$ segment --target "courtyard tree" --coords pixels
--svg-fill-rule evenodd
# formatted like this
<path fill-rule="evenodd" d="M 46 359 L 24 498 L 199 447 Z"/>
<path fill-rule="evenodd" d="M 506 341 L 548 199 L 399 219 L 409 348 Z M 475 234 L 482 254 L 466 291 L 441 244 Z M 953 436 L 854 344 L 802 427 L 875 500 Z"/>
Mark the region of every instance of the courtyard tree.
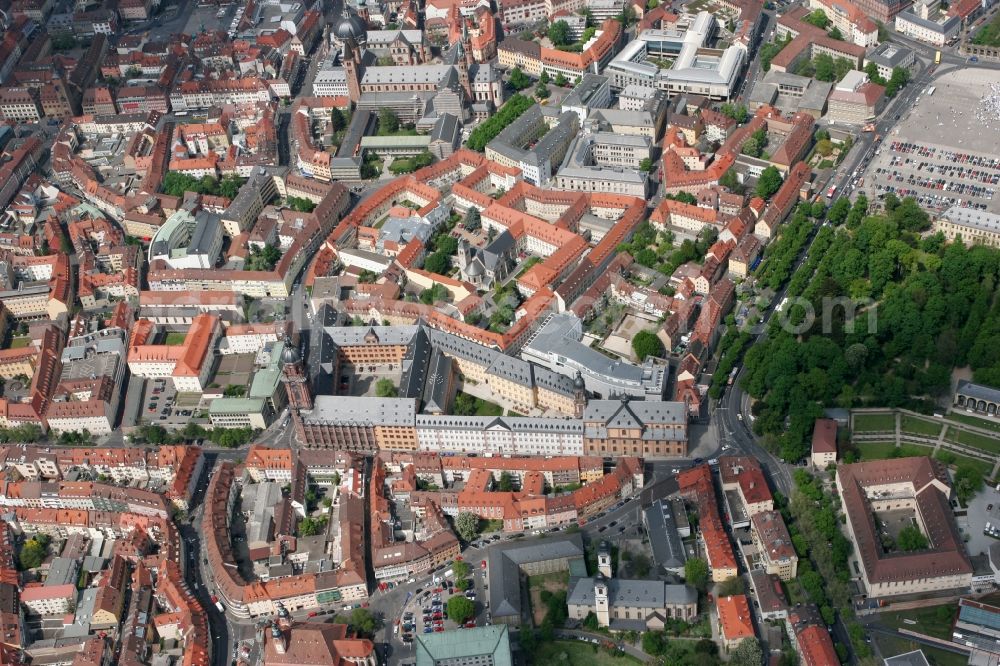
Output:
<path fill-rule="evenodd" d="M 571 44 L 570 30 L 568 23 L 562 19 L 551 24 L 548 30 L 548 37 L 556 47 Z"/>
<path fill-rule="evenodd" d="M 482 227 L 480 210 L 474 206 L 469 209 L 463 221 L 464 228 L 468 231 L 472 232 L 477 231 Z"/>
<path fill-rule="evenodd" d="M 664 348 L 662 343 L 655 333 L 648 330 L 644 330 L 639 332 L 633 337 L 632 344 L 632 349 L 640 361 L 644 361 L 649 356 L 659 357 L 664 354 Z"/>
<path fill-rule="evenodd" d="M 691 558 L 685 562 L 685 581 L 700 591 L 704 591 L 707 586 L 709 572 L 707 563 L 703 559 L 697 558 Z"/>
<path fill-rule="evenodd" d="M 391 379 L 383 377 L 376 382 L 376 393 L 377 397 L 398 397 L 398 390 Z"/>
<path fill-rule="evenodd" d="M 782 183 L 782 178 L 780 173 L 777 168 L 772 165 L 764 169 L 758 179 L 756 187 L 756 195 L 761 198 L 766 200 L 771 198 L 780 188 Z"/>
<path fill-rule="evenodd" d="M 458 534 L 464 541 L 469 542 L 475 539 L 479 532 L 479 518 L 476 514 L 469 512 L 460 512 L 455 520 L 455 528 Z"/>
<path fill-rule="evenodd" d="M 508 471 L 503 471 L 500 476 L 498 484 L 498 490 L 502 492 L 510 492 L 514 490 L 512 476 Z"/>
<path fill-rule="evenodd" d="M 333 108 L 331 112 L 331 127 L 335 133 L 344 130 L 346 127 L 346 119 L 344 114 L 339 108 Z"/>
<path fill-rule="evenodd" d="M 399 131 L 400 125 L 400 121 L 398 116 L 395 111 L 387 107 L 382 107 L 379 112 L 379 134 L 393 134 Z"/>
<path fill-rule="evenodd" d="M 924 550 L 927 546 L 927 539 L 917 526 L 908 525 L 901 530 L 896 538 L 896 545 L 901 550 L 909 551 L 914 550 Z"/>
<path fill-rule="evenodd" d="M 20 551 L 19 559 L 22 569 L 33 569 L 39 567 L 44 560 L 47 553 L 48 537 L 44 535 L 39 535 L 24 542 Z"/>

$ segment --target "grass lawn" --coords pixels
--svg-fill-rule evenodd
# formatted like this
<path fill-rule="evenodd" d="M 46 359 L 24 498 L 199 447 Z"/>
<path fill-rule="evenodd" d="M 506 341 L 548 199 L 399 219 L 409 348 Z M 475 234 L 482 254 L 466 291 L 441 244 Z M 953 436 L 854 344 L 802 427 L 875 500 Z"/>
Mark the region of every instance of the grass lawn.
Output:
<path fill-rule="evenodd" d="M 564 588 L 569 583 L 569 571 L 560 571 L 547 574 L 541 574 L 527 577 L 528 589 L 549 587 L 551 589 L 553 585 L 557 585 L 561 584 Z"/>
<path fill-rule="evenodd" d="M 956 412 L 952 412 L 946 415 L 946 419 L 989 430 L 1000 432 L 1000 422 L 980 418 L 964 413 Z"/>
<path fill-rule="evenodd" d="M 630 655 L 613 656 L 593 644 L 580 641 L 555 641 L 548 643 L 541 643 L 531 658 L 531 663 L 536 665 L 563 664 L 570 664 L 594 666 L 626 666 L 642 663 Z"/>
<path fill-rule="evenodd" d="M 859 414 L 854 417 L 854 430 L 863 432 L 870 431 L 895 431 L 895 415 L 890 413 L 888 414 Z"/>
<path fill-rule="evenodd" d="M 993 468 L 993 464 L 987 461 L 960 455 L 948 450 L 948 453 L 954 456 L 955 460 L 954 464 L 957 465 L 968 464 L 980 470 L 984 478 L 985 479 L 989 479 Z"/>
<path fill-rule="evenodd" d="M 996 47 L 1000 47 L 1000 15 L 985 25 L 980 28 L 971 41 L 974 44 Z"/>
<path fill-rule="evenodd" d="M 901 430 L 905 432 L 936 437 L 940 434 L 942 427 L 940 420 L 934 421 L 927 420 L 909 416 L 903 416 L 901 420 Z"/>
<path fill-rule="evenodd" d="M 791 604 L 807 603 L 808 599 L 806 594 L 802 588 L 801 584 L 796 578 L 788 581 L 784 582 L 786 592 L 786 596 Z"/>
<path fill-rule="evenodd" d="M 879 460 L 889 458 L 896 448 L 894 442 L 855 442 L 854 445 L 858 450 L 862 461 Z"/>
<path fill-rule="evenodd" d="M 914 444 L 901 444 L 899 457 L 928 456 L 932 455 L 933 451 L 933 446 L 925 446 Z"/>
<path fill-rule="evenodd" d="M 168 332 L 166 336 L 165 343 L 167 345 L 182 345 L 186 337 L 186 334 L 181 332 Z"/>
<path fill-rule="evenodd" d="M 14 349 L 25 348 L 31 343 L 31 339 L 28 335 L 23 337 L 17 337 L 13 338 L 10 345 L 10 349 Z"/>
<path fill-rule="evenodd" d="M 956 605 L 940 605 L 895 612 L 880 613 L 879 618 L 882 623 L 897 629 L 906 629 L 944 639 L 950 639 L 951 633 L 951 623 L 954 615 L 957 611 Z M 911 624 L 903 620 L 914 620 L 917 624 Z"/>
<path fill-rule="evenodd" d="M 955 431 L 956 441 L 962 444 L 994 453 L 1000 453 L 1000 439 L 965 431 Z"/>
<path fill-rule="evenodd" d="M 477 398 L 476 403 L 476 410 L 475 415 L 482 416 L 500 416 L 503 412 L 503 408 L 497 404 Z"/>

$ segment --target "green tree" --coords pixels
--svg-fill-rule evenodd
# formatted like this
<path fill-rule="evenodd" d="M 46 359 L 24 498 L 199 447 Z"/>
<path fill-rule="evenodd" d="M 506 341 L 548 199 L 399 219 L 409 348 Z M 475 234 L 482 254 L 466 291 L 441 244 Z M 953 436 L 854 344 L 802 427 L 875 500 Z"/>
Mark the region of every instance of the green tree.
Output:
<path fill-rule="evenodd" d="M 454 575 L 456 579 L 464 578 L 468 578 L 471 573 L 471 568 L 469 564 L 462 560 L 460 560 L 453 563 L 452 568 Z"/>
<path fill-rule="evenodd" d="M 967 464 L 960 464 L 957 468 L 954 477 L 954 485 L 956 494 L 958 498 L 963 504 L 967 504 L 983 487 L 983 480 L 981 472 L 974 466 Z"/>
<path fill-rule="evenodd" d="M 541 82 L 539 82 L 534 91 L 535 96 L 539 99 L 547 99 L 551 94 L 547 86 Z"/>
<path fill-rule="evenodd" d="M 745 187 L 739 182 L 738 175 L 734 168 L 729 168 L 719 180 L 719 184 L 727 188 L 732 192 L 736 194 L 743 194 L 745 191 Z"/>
<path fill-rule="evenodd" d="M 477 409 L 477 400 L 472 396 L 465 393 L 458 393 L 456 396 L 453 410 L 456 415 L 465 416 L 475 415 Z"/>
<path fill-rule="evenodd" d="M 662 343 L 655 333 L 648 330 L 639 331 L 633 338 L 632 343 L 632 349 L 640 361 L 644 361 L 649 356 L 660 357 L 664 354 L 664 348 Z"/>
<path fill-rule="evenodd" d="M 886 81 L 880 74 L 877 63 L 873 62 L 869 62 L 865 67 L 865 71 L 870 81 L 879 85 L 886 85 Z"/>
<path fill-rule="evenodd" d="M 71 50 L 77 46 L 77 41 L 75 37 L 72 33 L 60 33 L 53 36 L 51 40 L 52 48 L 57 51 Z"/>
<path fill-rule="evenodd" d="M 383 377 L 376 382 L 376 396 L 384 398 L 389 397 L 398 397 L 398 390 L 391 379 Z"/>
<path fill-rule="evenodd" d="M 531 81 L 520 68 L 514 67 L 511 71 L 509 77 L 509 81 L 511 85 L 515 90 L 519 91 L 530 87 Z"/>
<path fill-rule="evenodd" d="M 805 16 L 802 20 L 817 27 L 825 30 L 830 23 L 830 21 L 826 16 L 823 10 L 817 9 Z"/>
<path fill-rule="evenodd" d="M 246 270 L 255 271 L 272 271 L 282 255 L 280 249 L 270 245 L 264 245 L 262 249 L 259 245 L 252 245 L 250 249 L 250 253 L 245 265 Z"/>
<path fill-rule="evenodd" d="M 886 89 L 886 94 L 890 97 L 895 96 L 909 81 L 910 77 L 909 70 L 903 67 L 895 67 L 887 84 Z"/>
<path fill-rule="evenodd" d="M 399 131 L 400 125 L 400 121 L 398 116 L 395 111 L 388 107 L 382 107 L 379 111 L 379 135 L 389 135 L 394 134 Z"/>
<path fill-rule="evenodd" d="M 844 41 L 843 35 L 839 28 L 834 27 L 828 32 L 828 36 L 833 39 L 840 41 Z"/>
<path fill-rule="evenodd" d="M 816 56 L 813 60 L 813 65 L 815 73 L 815 78 L 822 81 L 831 82 L 835 80 L 835 73 L 834 60 L 829 54 L 821 53 Z"/>
<path fill-rule="evenodd" d="M 302 537 L 311 536 L 315 536 L 321 534 L 325 529 L 327 521 L 326 517 L 313 518 L 311 517 L 305 517 L 299 522 L 298 531 L 298 535 Z"/>
<path fill-rule="evenodd" d="M 767 200 L 771 198 L 780 188 L 782 183 L 782 178 L 780 173 L 777 168 L 772 165 L 764 169 L 758 179 L 755 191 L 756 195 L 761 198 Z"/>
<path fill-rule="evenodd" d="M 663 631 L 645 631 L 642 635 L 642 648 L 645 653 L 654 656 L 660 656 L 666 651 L 667 645 L 667 640 Z"/>
<path fill-rule="evenodd" d="M 338 132 L 343 131 L 346 127 L 347 121 L 343 112 L 337 108 L 333 108 L 331 112 L 331 127 L 334 132 Z"/>
<path fill-rule="evenodd" d="M 223 178 L 218 184 L 217 188 L 219 195 L 231 199 L 235 199 L 238 194 L 240 189 L 246 180 L 238 176 L 230 175 Z"/>
<path fill-rule="evenodd" d="M 744 594 L 745 592 L 745 583 L 741 576 L 732 576 L 720 583 L 717 589 L 718 596 L 728 596 Z"/>
<path fill-rule="evenodd" d="M 308 213 L 313 211 L 316 205 L 316 203 L 309 199 L 289 196 L 286 200 L 286 204 L 294 211 Z"/>
<path fill-rule="evenodd" d="M 474 603 L 463 595 L 454 595 L 448 600 L 447 607 L 447 614 L 449 619 L 459 624 L 462 624 L 475 615 L 475 610 Z"/>
<path fill-rule="evenodd" d="M 635 22 L 637 18 L 636 15 L 635 10 L 632 5 L 626 4 L 623 10 L 619 15 L 615 17 L 623 26 L 627 27 Z"/>
<path fill-rule="evenodd" d="M 731 653 L 729 663 L 733 666 L 759 666 L 763 661 L 763 653 L 757 638 L 746 638 L 739 643 Z"/>
<path fill-rule="evenodd" d="M 466 230 L 472 232 L 478 231 L 482 227 L 480 210 L 475 207 L 471 207 L 467 213 L 463 221 L 463 225 Z"/>
<path fill-rule="evenodd" d="M 47 554 L 47 541 L 42 541 L 37 536 L 24 542 L 21 549 L 19 557 L 21 568 L 25 570 L 37 568 L 42 564 Z"/>
<path fill-rule="evenodd" d="M 708 582 L 709 576 L 708 566 L 704 559 L 697 558 L 690 558 L 685 563 L 685 581 L 690 585 L 701 591 L 705 591 Z"/>
<path fill-rule="evenodd" d="M 567 79 L 563 73 L 559 72 L 556 76 L 554 80 L 554 84 L 560 87 L 565 87 L 568 83 Z"/>
<path fill-rule="evenodd" d="M 543 70 L 540 75 L 539 82 L 547 85 L 550 81 L 550 76 L 547 71 Z"/>
<path fill-rule="evenodd" d="M 566 45 L 571 43 L 570 31 L 568 23 L 563 20 L 552 22 L 548 29 L 547 36 L 556 47 Z"/>
<path fill-rule="evenodd" d="M 653 171 L 655 167 L 655 163 L 649 158 L 644 158 L 640 161 L 639 168 L 640 170 L 648 173 Z"/>
<path fill-rule="evenodd" d="M 674 194 L 668 194 L 664 196 L 667 198 L 691 205 L 697 205 L 698 201 L 694 195 L 686 191 L 681 191 Z"/>
<path fill-rule="evenodd" d="M 759 51 L 761 66 L 764 71 L 769 71 L 772 59 L 786 47 L 791 42 L 791 36 L 789 33 L 784 40 L 762 44 Z"/>
<path fill-rule="evenodd" d="M 752 133 L 750 137 L 745 141 L 741 149 L 741 152 L 751 157 L 761 157 L 768 142 L 766 130 L 762 128 Z"/>
<path fill-rule="evenodd" d="M 446 275 L 450 268 L 450 260 L 448 255 L 438 252 L 434 252 L 425 259 L 424 265 L 424 269 L 429 272 L 441 275 Z"/>
<path fill-rule="evenodd" d="M 823 139 L 818 141 L 815 147 L 816 153 L 824 157 L 830 156 L 833 152 L 833 146 L 832 142 L 828 139 Z"/>
<path fill-rule="evenodd" d="M 498 490 L 501 492 L 510 492 L 514 490 L 512 475 L 507 471 L 503 471 L 500 476 L 498 484 Z"/>
<path fill-rule="evenodd" d="M 471 542 L 478 536 L 480 521 L 476 514 L 469 512 L 460 512 L 455 519 L 455 529 L 459 537 L 466 542 Z"/>
<path fill-rule="evenodd" d="M 836 225 L 842 224 L 850 211 L 851 203 L 849 199 L 845 197 L 841 197 L 835 201 L 827 212 L 827 219 L 831 224 Z"/>
<path fill-rule="evenodd" d="M 723 103 L 720 108 L 720 112 L 724 115 L 734 120 L 740 124 L 745 123 L 749 117 L 749 113 L 747 107 L 741 104 Z"/>
<path fill-rule="evenodd" d="M 373 638 L 375 634 L 381 627 L 382 623 L 380 619 L 376 616 L 367 608 L 357 608 L 353 609 L 347 622 L 346 623 L 363 637 L 368 638 Z"/>
<path fill-rule="evenodd" d="M 525 95 L 515 94 L 501 107 L 499 111 L 484 122 L 480 123 L 471 133 L 465 145 L 472 150 L 482 152 L 487 144 L 501 131 L 515 120 L 535 103 Z"/>

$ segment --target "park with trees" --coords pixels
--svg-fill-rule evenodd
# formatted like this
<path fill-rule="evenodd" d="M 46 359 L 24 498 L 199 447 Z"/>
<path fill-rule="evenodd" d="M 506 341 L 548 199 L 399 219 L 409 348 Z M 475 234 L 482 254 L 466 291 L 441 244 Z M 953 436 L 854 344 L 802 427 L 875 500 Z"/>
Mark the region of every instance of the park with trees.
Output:
<path fill-rule="evenodd" d="M 976 382 L 1000 384 L 1000 358 L 993 352 L 1000 343 L 1000 310 L 997 291 L 1000 278 L 1000 251 L 989 247 L 946 242 L 941 234 L 921 235 L 930 228 L 929 218 L 914 200 L 886 197 L 884 214 L 867 216 L 867 202 L 862 195 L 850 208 L 839 200 L 826 213 L 832 225 L 820 228 L 809 257 L 790 279 L 787 295 L 799 299 L 771 321 L 768 336 L 747 350 L 741 387 L 754 398 L 754 429 L 767 447 L 788 461 L 800 460 L 807 452 L 813 423 L 826 407 L 888 406 L 927 410 L 949 388 L 954 368 L 969 367 Z M 786 281 L 813 228 L 811 207 L 801 205 L 776 241 L 768 248 L 767 259 L 757 273 L 759 284 L 775 290 Z"/>

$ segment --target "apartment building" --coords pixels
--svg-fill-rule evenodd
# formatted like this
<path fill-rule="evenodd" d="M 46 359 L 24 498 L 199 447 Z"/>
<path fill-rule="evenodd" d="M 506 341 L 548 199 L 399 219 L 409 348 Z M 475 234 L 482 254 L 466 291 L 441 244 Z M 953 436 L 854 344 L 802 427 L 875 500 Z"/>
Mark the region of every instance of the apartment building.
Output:
<path fill-rule="evenodd" d="M 751 535 L 764 569 L 769 574 L 777 575 L 783 581 L 793 580 L 796 576 L 798 559 L 786 526 L 780 512 L 774 511 L 763 511 L 753 515 L 751 519 Z"/>

